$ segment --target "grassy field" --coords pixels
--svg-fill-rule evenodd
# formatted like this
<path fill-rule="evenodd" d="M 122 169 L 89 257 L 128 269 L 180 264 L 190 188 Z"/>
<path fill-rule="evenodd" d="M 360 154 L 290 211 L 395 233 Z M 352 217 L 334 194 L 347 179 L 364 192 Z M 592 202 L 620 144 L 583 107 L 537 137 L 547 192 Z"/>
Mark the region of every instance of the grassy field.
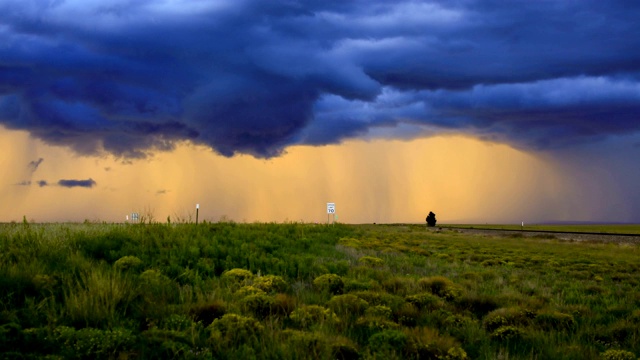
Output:
<path fill-rule="evenodd" d="M 550 236 L 524 237 L 471 236 L 445 229 L 428 229 L 420 225 L 383 225 L 243 224 L 230 223 L 113 225 L 105 224 L 1 224 L 0 230 L 0 358 L 99 359 L 141 359 L 152 358 L 199 359 L 523 359 L 636 359 L 640 353 L 640 251 L 636 245 L 563 242 Z"/>
<path fill-rule="evenodd" d="M 531 225 L 527 224 L 523 227 L 519 224 L 508 225 L 502 224 L 443 224 L 441 227 L 449 228 L 486 229 L 520 230 L 545 231 L 574 232 L 602 233 L 605 234 L 640 234 L 640 224 L 591 224 L 569 225 L 551 225 L 537 224 Z"/>

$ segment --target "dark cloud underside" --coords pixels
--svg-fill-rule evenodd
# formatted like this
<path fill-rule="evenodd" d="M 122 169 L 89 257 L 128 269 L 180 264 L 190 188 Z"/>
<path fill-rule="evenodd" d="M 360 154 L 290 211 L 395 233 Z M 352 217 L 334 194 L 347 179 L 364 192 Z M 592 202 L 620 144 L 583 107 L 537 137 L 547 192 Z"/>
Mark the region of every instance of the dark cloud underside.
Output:
<path fill-rule="evenodd" d="M 69 146 L 83 155 L 108 152 L 125 157 L 143 157 L 148 150 L 171 150 L 176 142 L 186 140 L 209 146 L 221 154 L 247 153 L 262 157 L 277 156 L 290 144 L 328 144 L 383 128 L 392 137 L 394 125 L 410 124 L 433 131 L 440 129 L 471 133 L 524 147 L 551 148 L 598 140 L 613 134 L 636 133 L 640 127 L 640 4 L 618 1 L 540 2 L 453 1 L 356 1 L 352 2 L 312 1 L 250 1 L 218 3 L 197 1 L 153 2 L 112 1 L 108 4 L 76 0 L 56 2 L 6 0 L 0 6 L 0 123 L 10 128 L 26 130 L 49 143 Z M 30 164 L 34 172 L 42 160 Z"/>
<path fill-rule="evenodd" d="M 84 180 L 66 179 L 62 179 L 58 181 L 58 185 L 64 187 L 71 188 L 75 187 L 90 188 L 94 187 L 97 183 L 92 179 L 91 178 Z"/>

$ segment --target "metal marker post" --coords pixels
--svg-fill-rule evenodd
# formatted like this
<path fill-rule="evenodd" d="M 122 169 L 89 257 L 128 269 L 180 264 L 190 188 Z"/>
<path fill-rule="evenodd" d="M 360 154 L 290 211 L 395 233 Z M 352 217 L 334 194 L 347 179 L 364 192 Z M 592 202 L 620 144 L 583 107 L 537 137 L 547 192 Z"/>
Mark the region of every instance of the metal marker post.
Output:
<path fill-rule="evenodd" d="M 198 223 L 199 207 L 199 204 L 196 204 L 196 226 Z"/>

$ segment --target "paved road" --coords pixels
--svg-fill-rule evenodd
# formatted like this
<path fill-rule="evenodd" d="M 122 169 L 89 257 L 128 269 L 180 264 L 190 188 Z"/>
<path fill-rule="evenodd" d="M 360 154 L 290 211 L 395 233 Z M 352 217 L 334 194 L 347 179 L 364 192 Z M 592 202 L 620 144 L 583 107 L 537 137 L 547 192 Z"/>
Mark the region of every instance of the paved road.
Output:
<path fill-rule="evenodd" d="M 516 236 L 533 237 L 557 239 L 561 240 L 572 241 L 601 242 L 629 243 L 640 244 L 640 235 L 626 234 L 607 234 L 585 233 L 566 232 L 544 231 L 533 231 L 529 230 L 525 231 L 503 230 L 497 229 L 472 229 L 449 227 L 445 228 L 449 230 L 454 230 L 465 233 L 474 234 L 484 234 L 494 236 Z"/>

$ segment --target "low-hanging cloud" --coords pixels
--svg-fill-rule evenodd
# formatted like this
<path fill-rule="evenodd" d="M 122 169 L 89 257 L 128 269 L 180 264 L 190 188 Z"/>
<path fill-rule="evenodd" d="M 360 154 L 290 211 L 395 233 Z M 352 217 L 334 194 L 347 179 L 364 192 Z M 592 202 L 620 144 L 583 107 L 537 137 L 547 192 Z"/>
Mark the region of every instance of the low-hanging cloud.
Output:
<path fill-rule="evenodd" d="M 97 183 L 92 179 L 90 178 L 85 180 L 67 179 L 63 179 L 59 180 L 57 184 L 60 186 L 70 188 L 76 187 L 87 188 L 91 188 L 97 185 Z"/>
<path fill-rule="evenodd" d="M 110 153 L 123 157 L 144 157 L 148 151 L 172 149 L 178 141 L 187 141 L 208 146 L 227 157 L 240 152 L 260 157 L 278 156 L 289 144 L 327 144 L 372 133 L 383 133 L 406 124 L 436 131 L 465 132 L 527 148 L 557 148 L 640 131 L 640 92 L 640 5 L 617 1 L 541 2 L 511 4 L 488 1 L 304 2 L 251 0 L 225 3 L 186 0 L 162 3 L 119 0 L 105 4 L 75 0 L 52 2 L 6 0 L 0 7 L 0 123 L 11 129 L 23 129 L 48 143 L 67 146 L 82 154 Z M 35 172 L 41 161 L 30 164 Z"/>

